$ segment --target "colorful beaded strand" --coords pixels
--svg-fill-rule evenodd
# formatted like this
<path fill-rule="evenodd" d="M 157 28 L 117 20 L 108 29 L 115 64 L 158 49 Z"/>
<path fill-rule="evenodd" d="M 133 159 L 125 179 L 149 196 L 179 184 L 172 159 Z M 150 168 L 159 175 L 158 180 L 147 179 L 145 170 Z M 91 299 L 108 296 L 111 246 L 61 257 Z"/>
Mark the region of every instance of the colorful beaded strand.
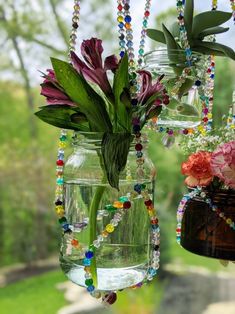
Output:
<path fill-rule="evenodd" d="M 179 245 L 181 242 L 181 231 L 182 221 L 186 208 L 186 206 L 189 200 L 193 199 L 194 197 L 199 196 L 209 205 L 210 209 L 216 213 L 218 217 L 219 217 L 224 220 L 226 224 L 230 226 L 231 229 L 235 230 L 235 225 L 234 220 L 233 222 L 231 218 L 226 217 L 224 212 L 220 210 L 218 206 L 214 204 L 213 203 L 211 199 L 206 197 L 206 193 L 201 191 L 201 188 L 196 188 L 191 192 L 187 194 L 185 194 L 179 204 L 177 211 L 177 219 L 176 236 L 176 240 Z"/>
<path fill-rule="evenodd" d="M 148 25 L 148 20 L 150 15 L 151 1 L 152 0 L 147 0 L 145 5 L 144 12 L 143 20 L 142 25 L 141 36 L 139 45 L 138 56 L 138 66 L 141 67 L 143 62 L 143 57 L 145 50 L 145 43 L 147 31 Z"/>
<path fill-rule="evenodd" d="M 230 0 L 230 3 L 232 11 L 232 16 L 234 24 L 235 24 L 235 0 Z"/>
<path fill-rule="evenodd" d="M 119 54 L 121 58 L 124 57 L 125 53 L 125 47 L 126 43 L 125 38 L 124 18 L 124 12 L 122 2 L 122 0 L 118 0 L 117 3 L 117 11 L 118 9 L 117 16 L 118 25 L 119 39 Z"/>
<path fill-rule="evenodd" d="M 69 42 L 69 50 L 68 57 L 70 61 L 70 53 L 71 51 L 75 51 L 76 44 L 77 38 L 77 31 L 79 26 L 80 12 L 80 0 L 75 0 L 74 3 L 74 9 L 72 19 L 72 27 Z"/>

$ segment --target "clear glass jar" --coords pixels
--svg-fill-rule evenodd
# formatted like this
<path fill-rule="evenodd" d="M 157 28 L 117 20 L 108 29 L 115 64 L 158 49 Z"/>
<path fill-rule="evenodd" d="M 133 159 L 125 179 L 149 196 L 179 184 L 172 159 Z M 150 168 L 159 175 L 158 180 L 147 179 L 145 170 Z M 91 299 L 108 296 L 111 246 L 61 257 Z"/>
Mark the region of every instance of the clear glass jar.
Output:
<path fill-rule="evenodd" d="M 112 218 L 115 212 L 105 210 L 105 205 L 113 204 L 113 202 L 133 191 L 134 184 L 137 182 L 136 171 L 136 158 L 133 144 L 129 152 L 127 165 L 125 170 L 121 173 L 119 185 L 120 190 L 118 191 L 105 182 L 103 170 L 101 164 L 101 144 L 102 134 L 92 133 L 88 133 L 84 135 L 78 135 L 78 140 L 73 143 L 74 151 L 68 158 L 66 162 L 64 171 L 65 189 L 65 206 L 66 216 L 73 231 L 73 238 L 77 239 L 81 246 L 79 250 L 71 246 L 71 238 L 70 234 L 64 234 L 62 240 L 60 259 L 62 269 L 69 279 L 80 286 L 85 286 L 85 273 L 83 264 L 84 254 L 91 242 L 100 235 L 102 231 Z M 108 237 L 104 237 L 100 247 L 96 250 L 95 254 L 97 274 L 97 289 L 106 291 L 111 290 L 117 290 L 132 286 L 142 281 L 147 275 L 150 259 L 151 252 L 150 237 L 150 223 L 148 214 L 142 197 L 138 196 L 133 199 L 131 209 L 125 212 L 123 218 L 113 232 Z M 146 185 L 150 194 L 153 195 L 155 172 L 154 165 L 144 152 L 144 165 L 145 175 L 138 182 Z M 95 212 L 95 218 L 90 215 Z"/>
<path fill-rule="evenodd" d="M 185 60 L 185 55 L 184 51 L 180 52 L 176 50 L 169 51 L 165 48 L 160 48 L 147 54 L 146 53 L 144 60 L 144 69 L 150 71 L 155 79 L 163 75 L 164 75 L 162 81 L 165 85 L 170 97 L 170 102 L 166 107 L 165 105 L 158 119 L 158 125 L 162 126 L 180 128 L 193 128 L 200 125 L 202 117 L 202 104 L 201 102 L 198 88 L 194 84 L 196 80 L 203 80 L 205 75 L 205 57 L 198 53 L 192 53 L 192 62 L 191 73 L 186 76 L 186 80 L 178 91 L 174 88 L 179 81 L 179 77 L 182 73 L 183 69 L 187 67 Z"/>

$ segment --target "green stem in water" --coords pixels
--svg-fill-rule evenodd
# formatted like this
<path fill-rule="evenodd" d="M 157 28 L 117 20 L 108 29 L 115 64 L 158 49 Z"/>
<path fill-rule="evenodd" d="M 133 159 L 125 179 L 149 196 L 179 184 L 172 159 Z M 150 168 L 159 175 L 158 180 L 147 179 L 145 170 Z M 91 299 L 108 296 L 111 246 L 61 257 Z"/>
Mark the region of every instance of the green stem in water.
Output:
<path fill-rule="evenodd" d="M 96 238 L 97 220 L 97 211 L 100 205 L 101 200 L 106 187 L 104 184 L 106 180 L 103 178 L 101 182 L 102 185 L 97 187 L 95 192 L 90 206 L 89 217 L 90 231 L 89 242 L 89 246 L 91 246 Z M 97 287 L 97 275 L 96 258 L 94 253 L 94 256 L 91 261 L 91 273 L 93 281 L 94 286 Z"/>

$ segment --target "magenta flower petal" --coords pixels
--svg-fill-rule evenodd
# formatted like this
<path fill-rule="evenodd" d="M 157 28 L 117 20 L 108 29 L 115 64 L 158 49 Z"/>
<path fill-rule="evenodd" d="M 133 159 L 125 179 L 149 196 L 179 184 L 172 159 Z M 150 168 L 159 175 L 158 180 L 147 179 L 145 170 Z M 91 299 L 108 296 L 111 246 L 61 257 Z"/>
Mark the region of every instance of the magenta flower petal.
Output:
<path fill-rule="evenodd" d="M 104 69 L 105 71 L 110 70 L 113 72 L 115 72 L 118 67 L 119 63 L 118 58 L 114 55 L 110 55 L 112 56 L 108 56 L 105 60 L 104 65 Z"/>
<path fill-rule="evenodd" d="M 84 40 L 81 46 L 81 53 L 84 59 L 89 65 L 91 68 L 95 69 L 99 68 L 103 68 L 102 63 L 102 58 L 101 56 L 103 52 L 102 41 L 102 40 L 96 38 L 92 38 L 89 40 Z"/>

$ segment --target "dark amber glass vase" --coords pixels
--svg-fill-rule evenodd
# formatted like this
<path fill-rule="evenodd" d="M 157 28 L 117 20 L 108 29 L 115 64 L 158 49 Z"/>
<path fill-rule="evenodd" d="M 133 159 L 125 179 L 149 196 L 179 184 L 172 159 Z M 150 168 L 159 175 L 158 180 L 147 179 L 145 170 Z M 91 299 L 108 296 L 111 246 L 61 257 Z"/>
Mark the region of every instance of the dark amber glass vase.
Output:
<path fill-rule="evenodd" d="M 197 196 L 187 202 L 182 222 L 181 235 L 181 245 L 187 250 L 196 254 L 219 259 L 235 261 L 235 230 L 228 225 L 225 220 L 212 210 L 208 203 L 204 199 L 199 196 Z M 207 197 L 211 199 L 214 205 L 215 205 L 224 213 L 225 217 L 229 218 L 235 223 L 235 190 L 217 190 L 211 191 L 205 190 Z"/>

